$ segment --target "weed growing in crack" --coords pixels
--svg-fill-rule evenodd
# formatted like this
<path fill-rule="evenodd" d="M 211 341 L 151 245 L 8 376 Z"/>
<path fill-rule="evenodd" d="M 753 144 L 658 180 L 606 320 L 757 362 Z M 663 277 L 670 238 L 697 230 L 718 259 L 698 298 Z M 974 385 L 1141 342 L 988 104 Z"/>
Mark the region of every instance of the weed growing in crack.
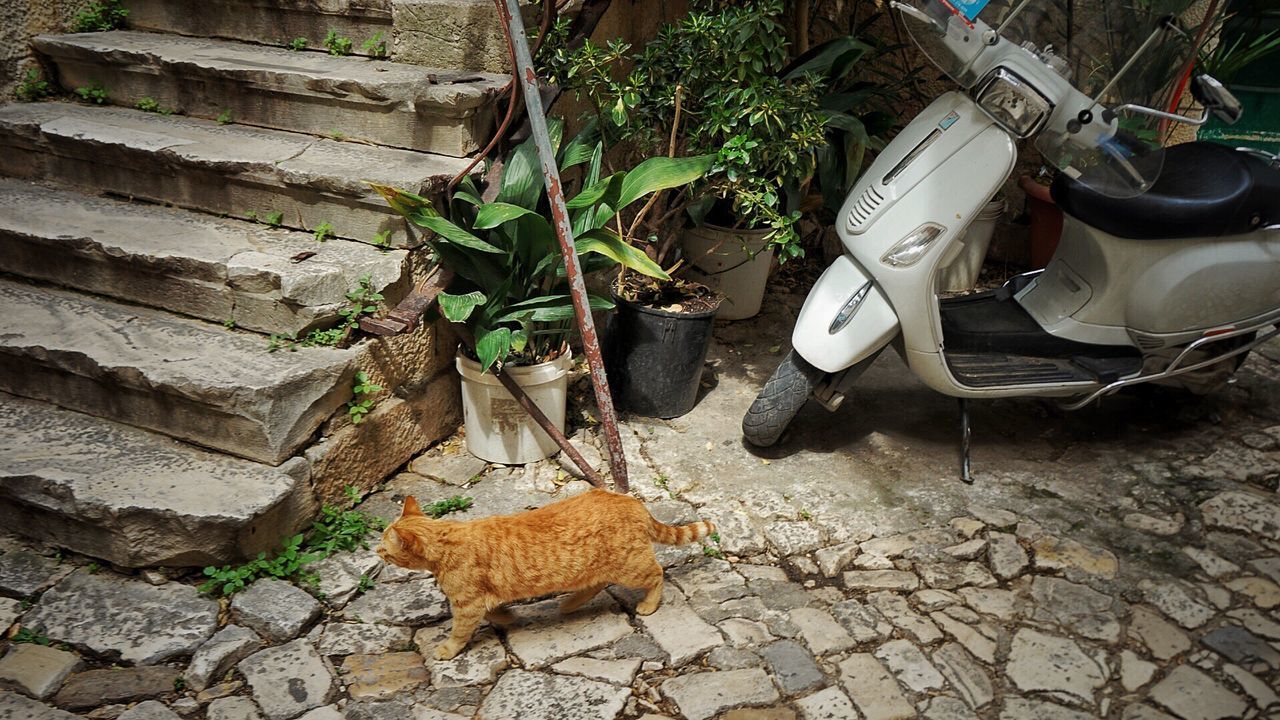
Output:
<path fill-rule="evenodd" d="M 335 29 L 330 28 L 323 42 L 324 47 L 334 56 L 346 56 L 351 54 L 353 44 L 352 40 L 346 37 L 339 35 Z"/>
<path fill-rule="evenodd" d="M 82 101 L 95 104 L 102 105 L 106 103 L 109 98 L 107 90 L 96 81 L 92 81 L 86 86 L 77 88 L 73 91 Z"/>
<path fill-rule="evenodd" d="M 388 53 L 385 40 L 384 41 L 382 32 L 378 32 L 364 42 L 361 47 L 367 54 L 376 59 L 384 59 L 388 57 Z"/>
<path fill-rule="evenodd" d="M 390 240 L 391 230 L 381 230 L 373 236 L 372 243 L 376 246 L 382 248 L 390 248 L 391 245 Z"/>
<path fill-rule="evenodd" d="M 130 12 L 121 6 L 120 0 L 104 0 L 100 2 L 93 2 L 84 10 L 74 16 L 71 25 L 71 31 L 75 33 L 100 32 L 115 30 L 122 28 Z"/>
<path fill-rule="evenodd" d="M 379 518 L 354 508 L 344 509 L 326 504 L 308 531 L 284 538 L 278 551 L 271 558 L 264 552 L 249 562 L 238 566 L 207 566 L 202 572 L 210 579 L 199 586 L 199 591 L 213 595 L 231 596 L 259 578 L 268 577 L 299 582 L 314 587 L 318 582 L 318 577 L 305 571 L 306 566 L 335 552 L 370 548 L 367 538 L 369 533 L 383 529 L 385 525 Z M 346 495 L 349 499 L 353 497 L 353 489 L 348 487 Z"/>
<path fill-rule="evenodd" d="M 447 499 L 441 500 L 431 504 L 423 508 L 423 513 L 435 519 L 438 519 L 448 514 L 465 511 L 473 505 L 473 498 L 460 496 L 454 496 Z"/>
<path fill-rule="evenodd" d="M 8 639 L 13 643 L 26 643 L 47 646 L 51 646 L 51 639 L 42 634 L 25 627 L 22 627 Z"/>
<path fill-rule="evenodd" d="M 278 228 L 282 224 L 283 216 L 283 212 L 277 211 L 267 214 L 263 219 L 267 225 L 273 228 Z"/>
<path fill-rule="evenodd" d="M 367 396 L 375 394 L 384 388 L 371 382 L 367 373 L 363 371 L 356 371 L 353 389 L 353 398 L 347 404 L 347 408 L 352 424 L 357 425 L 363 421 L 374 405 L 373 399 Z"/>
<path fill-rule="evenodd" d="M 268 352 L 283 350 L 295 351 L 303 347 L 337 347 L 353 331 L 357 328 L 361 317 L 375 313 L 378 308 L 377 304 L 385 297 L 373 288 L 371 276 L 366 275 L 359 278 L 357 287 L 345 295 L 352 305 L 339 311 L 342 320 L 336 327 L 322 330 L 314 329 L 301 339 L 294 334 L 287 335 L 275 334 L 270 336 Z"/>
<path fill-rule="evenodd" d="M 314 238 L 317 242 L 324 242 L 333 237 L 334 237 L 334 229 L 331 223 L 327 221 L 321 221 L 315 228 L 313 232 Z"/>
<path fill-rule="evenodd" d="M 301 51 L 306 49 L 309 44 L 309 40 L 305 37 L 296 37 L 286 44 L 289 50 L 296 51 Z"/>
<path fill-rule="evenodd" d="M 15 89 L 15 95 L 18 100 L 24 102 L 32 102 L 40 100 L 51 95 L 53 91 L 49 83 L 44 79 L 36 68 L 29 68 L 25 74 L 23 81 L 19 83 Z"/>

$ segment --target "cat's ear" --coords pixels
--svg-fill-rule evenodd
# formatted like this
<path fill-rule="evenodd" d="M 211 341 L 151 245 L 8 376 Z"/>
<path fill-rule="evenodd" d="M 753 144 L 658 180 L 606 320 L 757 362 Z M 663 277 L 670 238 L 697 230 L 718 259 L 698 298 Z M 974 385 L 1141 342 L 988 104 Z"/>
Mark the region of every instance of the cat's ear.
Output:
<path fill-rule="evenodd" d="M 417 536 L 410 531 L 393 525 L 392 528 L 402 548 L 411 551 L 416 548 L 417 542 Z"/>
<path fill-rule="evenodd" d="M 402 513 L 402 517 L 422 516 L 423 513 L 416 499 L 412 496 L 406 496 Z"/>

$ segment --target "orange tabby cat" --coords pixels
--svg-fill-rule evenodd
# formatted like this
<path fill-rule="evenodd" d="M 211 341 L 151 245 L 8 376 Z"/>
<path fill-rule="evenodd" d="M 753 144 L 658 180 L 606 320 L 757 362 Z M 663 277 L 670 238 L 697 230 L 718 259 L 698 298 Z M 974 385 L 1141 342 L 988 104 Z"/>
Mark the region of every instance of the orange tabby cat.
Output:
<path fill-rule="evenodd" d="M 511 620 L 502 604 L 555 592 L 573 591 L 561 604 L 562 612 L 571 612 L 586 603 L 609 583 L 647 590 L 635 611 L 643 616 L 655 612 L 661 600 L 664 571 L 656 560 L 651 542 L 672 545 L 694 542 L 714 532 L 714 525 L 706 520 L 678 527 L 657 522 L 637 498 L 593 488 L 586 493 L 531 511 L 464 522 L 435 520 L 424 515 L 414 497 L 406 497 L 402 515 L 385 530 L 376 552 L 384 560 L 405 568 L 431 571 L 450 603 L 454 623 L 449 637 L 434 650 L 436 659 L 452 659 L 466 646 L 482 617 L 499 624 Z"/>

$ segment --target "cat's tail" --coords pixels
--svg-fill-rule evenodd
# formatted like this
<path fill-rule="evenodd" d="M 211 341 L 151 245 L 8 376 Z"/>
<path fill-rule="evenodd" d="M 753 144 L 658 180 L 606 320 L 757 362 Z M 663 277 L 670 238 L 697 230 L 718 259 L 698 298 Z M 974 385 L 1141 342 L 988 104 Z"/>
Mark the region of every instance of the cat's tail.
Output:
<path fill-rule="evenodd" d="M 715 524 L 705 520 L 679 526 L 673 526 L 662 523 L 650 517 L 650 538 L 655 542 L 666 545 L 681 545 L 694 542 L 713 534 L 715 530 Z"/>

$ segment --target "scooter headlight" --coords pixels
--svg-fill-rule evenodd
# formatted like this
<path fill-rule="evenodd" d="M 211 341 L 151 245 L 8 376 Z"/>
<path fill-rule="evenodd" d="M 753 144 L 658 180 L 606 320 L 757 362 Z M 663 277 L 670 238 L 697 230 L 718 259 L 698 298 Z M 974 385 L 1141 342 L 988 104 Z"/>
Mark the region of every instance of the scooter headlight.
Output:
<path fill-rule="evenodd" d="M 1033 134 L 1044 124 L 1052 110 L 1052 104 L 1041 93 L 1015 73 L 1002 67 L 994 70 L 983 84 L 977 96 L 978 105 L 1003 127 L 1019 137 L 1027 137 Z"/>
<path fill-rule="evenodd" d="M 881 262 L 896 267 L 905 267 L 913 265 L 920 260 L 932 244 L 945 230 L 944 226 L 934 223 L 925 223 L 914 230 L 893 246 L 881 257 Z"/>

